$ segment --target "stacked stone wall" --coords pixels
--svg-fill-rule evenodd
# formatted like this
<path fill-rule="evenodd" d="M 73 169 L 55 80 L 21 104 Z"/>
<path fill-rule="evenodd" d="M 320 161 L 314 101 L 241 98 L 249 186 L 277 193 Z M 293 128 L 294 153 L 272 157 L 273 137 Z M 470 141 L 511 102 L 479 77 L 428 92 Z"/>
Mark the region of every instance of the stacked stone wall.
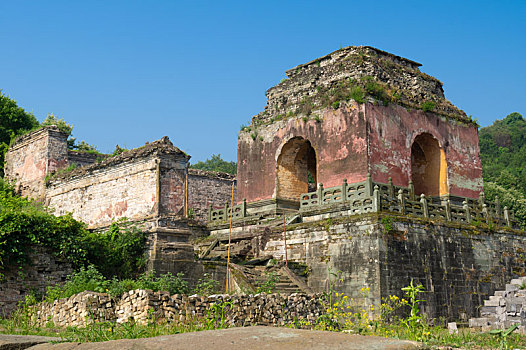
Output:
<path fill-rule="evenodd" d="M 48 250 L 38 247 L 33 247 L 32 252 L 29 256 L 30 263 L 22 269 L 10 269 L 1 272 L 5 275 L 0 281 L 0 316 L 7 315 L 16 309 L 19 302 L 24 300 L 25 296 L 31 293 L 37 295 L 41 295 L 45 293 L 47 286 L 56 284 L 65 281 L 67 275 L 73 272 L 71 265 L 68 263 L 55 258 Z"/>
<path fill-rule="evenodd" d="M 214 208 L 224 207 L 226 202 L 230 204 L 232 192 L 232 182 L 236 180 L 234 175 L 217 172 L 212 172 L 195 169 L 190 168 L 188 172 L 188 182 L 189 192 L 188 194 L 189 210 L 193 211 L 194 217 L 197 221 L 204 223 L 208 222 L 208 212 L 210 205 Z M 236 200 L 236 193 L 234 188 L 234 200 Z"/>
<path fill-rule="evenodd" d="M 193 323 L 213 319 L 219 321 L 220 315 L 213 311 L 213 306 L 217 305 L 216 309 L 223 309 L 225 325 L 232 326 L 265 325 L 283 325 L 292 324 L 297 320 L 315 321 L 318 317 L 324 313 L 324 307 L 320 301 L 321 295 L 292 294 L 287 296 L 276 294 L 196 296 L 176 295 L 170 296 L 168 292 L 153 292 L 149 290 L 134 290 L 123 294 L 120 298 L 111 298 L 108 294 L 91 292 L 87 291 L 73 296 L 69 298 L 57 300 L 52 303 L 41 303 L 34 307 L 36 325 L 43 326 L 51 322 L 56 326 L 64 327 L 69 326 L 85 326 L 94 322 L 108 321 L 117 323 L 134 322 L 140 324 L 146 324 L 150 322 L 162 322 Z"/>

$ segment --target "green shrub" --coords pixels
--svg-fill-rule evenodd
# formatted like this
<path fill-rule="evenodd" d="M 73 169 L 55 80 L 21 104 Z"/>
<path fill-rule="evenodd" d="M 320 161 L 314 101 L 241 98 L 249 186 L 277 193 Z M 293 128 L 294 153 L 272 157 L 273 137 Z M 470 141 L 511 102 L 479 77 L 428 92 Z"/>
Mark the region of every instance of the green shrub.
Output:
<path fill-rule="evenodd" d="M 138 289 L 148 289 L 154 291 L 167 291 L 171 294 L 186 294 L 189 292 L 188 283 L 183 279 L 184 275 L 180 272 L 175 276 L 170 273 L 163 274 L 157 277 L 152 272 L 143 274 L 136 279 L 124 279 L 120 280 L 114 277 L 109 279 L 99 272 L 95 266 L 91 265 L 86 268 L 82 267 L 79 271 L 69 276 L 63 285 L 56 285 L 48 288 L 44 300 L 50 302 L 63 298 L 67 298 L 73 295 L 86 291 L 90 291 L 102 293 L 108 293 L 113 296 L 117 297 L 128 291 Z"/>
<path fill-rule="evenodd" d="M 86 268 L 81 267 L 79 271 L 69 276 L 65 284 L 48 287 L 45 298 L 45 302 L 51 302 L 58 299 L 66 298 L 84 291 L 90 291 L 102 293 L 108 291 L 109 282 L 92 264 Z"/>
<path fill-rule="evenodd" d="M 123 220 L 114 222 L 106 232 L 91 232 L 86 234 L 84 238 L 88 260 L 107 278 L 116 277 L 121 279 L 137 277 L 144 269 L 146 261 L 145 249 L 146 245 L 146 233 L 139 229 L 137 226 Z"/>
<path fill-rule="evenodd" d="M 197 284 L 193 292 L 196 294 L 201 295 L 210 295 L 216 293 L 220 291 L 219 284 L 219 282 L 211 278 L 211 276 L 207 273 L 205 273 L 203 277 L 199 279 Z"/>
<path fill-rule="evenodd" d="M 57 126 L 60 131 L 70 136 L 72 132 L 73 128 L 73 126 L 69 124 L 62 119 L 57 117 L 53 114 L 48 114 L 48 115 L 45 119 L 41 124 L 41 126 L 49 126 L 53 125 Z"/>
<path fill-rule="evenodd" d="M 13 187 L 0 178 L 0 274 L 7 268 L 16 268 L 21 270 L 28 261 L 29 252 L 36 246 L 48 247 L 55 256 L 66 259 L 75 266 L 82 266 L 86 260 L 86 251 L 81 238 L 88 233 L 84 224 L 75 220 L 70 214 L 58 217 L 51 214 L 47 208 L 36 202 L 15 195 Z"/>
<path fill-rule="evenodd" d="M 365 91 L 359 86 L 353 86 L 350 90 L 350 98 L 354 100 L 358 103 L 364 103 L 365 101 Z"/>

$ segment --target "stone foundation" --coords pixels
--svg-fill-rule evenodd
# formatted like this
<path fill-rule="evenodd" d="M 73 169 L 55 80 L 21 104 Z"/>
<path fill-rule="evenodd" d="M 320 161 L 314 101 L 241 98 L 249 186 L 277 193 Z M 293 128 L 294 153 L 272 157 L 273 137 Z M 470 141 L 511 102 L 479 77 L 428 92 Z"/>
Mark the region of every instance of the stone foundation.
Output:
<path fill-rule="evenodd" d="M 402 296 L 401 288 L 410 284 L 411 279 L 424 285 L 426 292 L 420 298 L 426 300 L 422 308 L 430 318 L 444 317 L 451 320 L 465 320 L 478 315 L 478 308 L 496 289 L 503 288 L 509 279 L 525 275 L 525 255 L 526 237 L 524 232 L 510 229 L 490 230 L 482 226 L 464 225 L 393 215 L 365 214 L 345 217 L 341 211 L 303 218 L 307 223 L 288 225 L 286 232 L 287 252 L 288 260 L 308 265 L 307 285 L 315 292 L 324 292 L 332 285 L 337 290 L 359 301 L 364 301 L 361 288 L 370 287 L 366 302 L 379 305 L 384 297 L 391 295 Z M 245 244 L 244 253 L 247 259 L 255 257 L 271 256 L 275 259 L 285 260 L 285 240 L 283 227 L 273 227 L 255 224 L 235 227 L 232 232 L 233 248 Z M 228 228 L 212 230 L 212 237 L 219 239 L 220 247 L 228 241 Z M 343 282 L 339 284 L 333 273 L 342 278 Z"/>

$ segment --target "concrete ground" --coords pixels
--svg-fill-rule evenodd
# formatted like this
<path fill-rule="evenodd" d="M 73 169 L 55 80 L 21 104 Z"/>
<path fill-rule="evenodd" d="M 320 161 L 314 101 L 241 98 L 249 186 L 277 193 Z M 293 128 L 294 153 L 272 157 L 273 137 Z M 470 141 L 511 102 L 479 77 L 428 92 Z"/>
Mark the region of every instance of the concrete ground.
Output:
<path fill-rule="evenodd" d="M 57 339 L 44 337 L 0 335 L 0 350 L 28 349 L 35 350 L 87 350 L 110 349 L 116 350 L 137 349 L 198 350 L 212 350 L 216 349 L 237 350 L 274 350 L 278 349 L 295 350 L 321 349 L 328 350 L 343 350 L 408 349 L 425 349 L 423 345 L 416 342 L 367 336 L 354 335 L 338 332 L 329 332 L 270 327 L 256 326 L 254 327 L 234 328 L 169 335 L 151 338 L 133 339 L 127 339 L 94 343 L 62 343 L 54 344 L 49 342 Z"/>

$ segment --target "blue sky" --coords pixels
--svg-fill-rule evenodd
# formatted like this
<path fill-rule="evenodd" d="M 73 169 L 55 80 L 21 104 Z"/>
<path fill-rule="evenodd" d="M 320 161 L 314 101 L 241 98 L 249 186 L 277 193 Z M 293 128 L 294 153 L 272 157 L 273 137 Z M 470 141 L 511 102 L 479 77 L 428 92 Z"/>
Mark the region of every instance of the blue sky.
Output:
<path fill-rule="evenodd" d="M 74 125 L 73 137 L 96 145 L 102 152 L 111 152 L 117 144 L 129 148 L 138 146 L 166 135 L 179 147 L 190 154 L 194 163 L 219 152 L 226 160 L 236 160 L 239 125 L 249 123 L 251 117 L 264 109 L 265 91 L 283 78 L 285 70 L 348 45 L 370 45 L 422 63 L 421 70 L 443 81 L 446 97 L 485 126 L 515 111 L 526 115 L 526 1 L 353 1 L 110 1 L 12 1 L 0 0 L 0 89 L 41 120 L 51 112 Z"/>

